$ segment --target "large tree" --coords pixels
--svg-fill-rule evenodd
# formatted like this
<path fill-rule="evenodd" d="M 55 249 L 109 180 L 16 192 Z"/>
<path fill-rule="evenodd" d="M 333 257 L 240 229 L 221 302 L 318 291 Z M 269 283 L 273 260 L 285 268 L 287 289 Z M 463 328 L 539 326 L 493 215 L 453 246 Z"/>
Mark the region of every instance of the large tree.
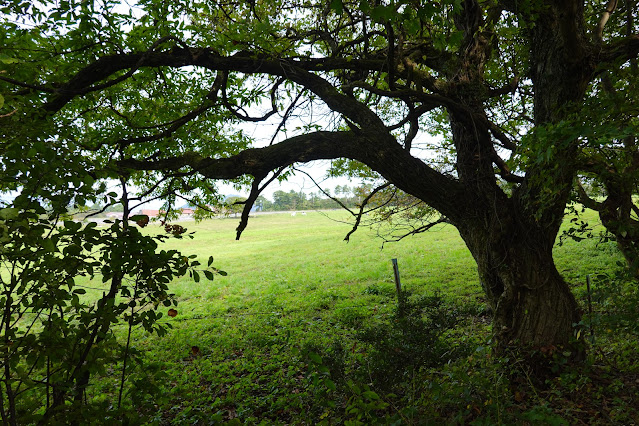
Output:
<path fill-rule="evenodd" d="M 632 2 L 603 4 L 576 0 L 552 0 L 332 1 L 140 1 L 131 7 L 117 1 L 24 3 L 16 0 L 4 7 L 1 56 L 2 135 L 11 142 L 60 144 L 90 158 L 103 176 L 123 176 L 137 185 L 144 194 L 172 199 L 178 195 L 203 204 L 216 190 L 214 180 L 234 180 L 252 187 L 237 235 L 246 227 L 249 209 L 267 183 L 286 174 L 294 164 L 326 159 L 339 159 L 334 171 L 353 172 L 361 163 L 398 188 L 437 209 L 459 231 L 477 263 L 479 279 L 494 312 L 494 329 L 499 345 L 568 345 L 580 316 L 576 300 L 554 265 L 552 250 L 579 168 L 584 142 L 572 126 L 606 70 L 615 74 L 637 55 L 639 47 Z M 248 136 L 246 123 L 266 126 L 273 136 L 261 141 Z"/>

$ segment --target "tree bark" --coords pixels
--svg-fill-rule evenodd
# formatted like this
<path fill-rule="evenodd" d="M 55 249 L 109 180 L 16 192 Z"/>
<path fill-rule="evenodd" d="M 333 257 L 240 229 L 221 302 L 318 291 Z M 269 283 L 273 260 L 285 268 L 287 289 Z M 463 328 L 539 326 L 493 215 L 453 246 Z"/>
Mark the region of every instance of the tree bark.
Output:
<path fill-rule="evenodd" d="M 624 187 L 623 182 L 617 182 L 618 186 L 611 182 L 606 182 L 607 197 L 599 206 L 598 212 L 603 225 L 607 230 L 613 234 L 618 247 L 625 259 L 630 272 L 634 277 L 639 277 L 639 221 L 632 218 L 633 209 L 634 205 L 632 197 L 633 192 L 632 188 Z"/>
<path fill-rule="evenodd" d="M 524 223 L 513 218 L 508 213 L 496 215 L 486 227 L 477 223 L 458 226 L 461 235 L 471 252 L 477 264 L 480 281 L 494 315 L 493 327 L 498 350 L 515 346 L 535 349 L 554 346 L 559 347 L 566 347 L 574 337 L 574 325 L 580 321 L 580 311 L 577 303 L 568 286 L 556 269 L 552 255 L 553 239 L 548 238 L 544 230 L 530 223 Z"/>
<path fill-rule="evenodd" d="M 529 212 L 528 197 L 521 197 L 519 193 L 509 196 L 496 184 L 490 152 L 491 142 L 488 128 L 479 127 L 472 117 L 451 113 L 449 115 L 455 144 L 459 153 L 457 167 L 460 179 L 468 190 L 463 196 L 473 208 L 461 211 L 449 218 L 457 228 L 477 263 L 479 278 L 494 315 L 493 328 L 498 350 L 515 347 L 531 349 L 568 347 L 574 336 L 574 324 L 580 322 L 580 313 L 578 305 L 568 286 L 555 267 L 552 250 L 563 215 L 549 215 L 547 221 L 541 221 Z M 563 198 L 559 197 L 549 207 L 563 212 Z M 531 184 L 525 188 L 535 189 Z"/>

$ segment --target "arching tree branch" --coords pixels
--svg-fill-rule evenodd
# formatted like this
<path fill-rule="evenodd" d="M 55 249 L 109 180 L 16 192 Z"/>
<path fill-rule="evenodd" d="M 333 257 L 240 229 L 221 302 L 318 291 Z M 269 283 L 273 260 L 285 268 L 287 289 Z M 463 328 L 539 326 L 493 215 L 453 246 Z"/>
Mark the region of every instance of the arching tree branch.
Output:
<path fill-rule="evenodd" d="M 55 90 L 55 94 L 45 104 L 44 109 L 50 112 L 58 111 L 74 98 L 95 90 L 95 84 L 121 71 L 146 67 L 176 67 L 197 66 L 212 70 L 233 71 L 250 74 L 262 73 L 289 78 L 304 86 L 308 83 L 314 83 L 313 78 L 300 71 L 327 71 L 339 69 L 352 70 L 384 70 L 387 64 L 382 60 L 366 60 L 350 61 L 340 58 L 276 59 L 262 54 L 243 51 L 230 56 L 221 56 L 211 49 L 175 47 L 171 50 L 109 55 L 101 57 L 78 72 L 65 84 Z"/>
<path fill-rule="evenodd" d="M 174 171 L 189 168 L 207 178 L 214 179 L 232 179 L 248 174 L 262 179 L 269 171 L 294 164 L 326 159 L 345 158 L 360 161 L 379 173 L 396 186 L 404 191 L 424 200 L 448 216 L 458 217 L 471 211 L 471 206 L 461 207 L 466 189 L 461 183 L 432 169 L 420 160 L 412 156 L 398 143 L 389 141 L 385 138 L 372 138 L 368 135 L 352 132 L 330 132 L 320 131 L 290 138 L 282 142 L 267 147 L 248 149 L 228 158 L 207 158 L 192 152 L 180 156 L 148 161 L 130 158 L 118 161 L 116 165 L 120 173 L 126 173 L 127 169 Z"/>

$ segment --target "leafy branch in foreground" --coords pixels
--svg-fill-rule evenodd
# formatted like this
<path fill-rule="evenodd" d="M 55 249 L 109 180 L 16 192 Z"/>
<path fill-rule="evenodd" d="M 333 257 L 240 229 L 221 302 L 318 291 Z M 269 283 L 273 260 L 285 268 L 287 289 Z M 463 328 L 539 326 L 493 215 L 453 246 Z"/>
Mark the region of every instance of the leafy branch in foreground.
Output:
<path fill-rule="evenodd" d="M 145 235 L 126 218 L 101 229 L 93 222 L 85 225 L 68 220 L 62 222 L 34 203 L 27 208 L 9 207 L 0 209 L 1 246 L 0 257 L 3 271 L 0 277 L 0 325 L 2 332 L 0 343 L 1 374 L 0 413 L 4 424 L 45 423 L 58 419 L 80 424 L 86 411 L 94 409 L 85 396 L 92 377 L 106 374 L 106 368 L 122 363 L 122 377 L 116 410 L 121 408 L 122 392 L 125 386 L 127 362 L 131 355 L 129 348 L 131 329 L 136 328 L 163 336 L 168 326 L 157 322 L 164 315 L 156 309 L 160 306 L 173 306 L 178 303 L 169 291 L 169 283 L 175 278 L 190 273 L 195 276 L 198 263 L 175 250 L 158 250 L 158 244 L 168 237 L 160 235 L 155 237 Z M 116 337 L 115 327 L 123 323 L 129 326 L 129 335 L 125 347 Z M 224 273 L 210 268 L 203 272 L 211 280 L 214 272 Z"/>

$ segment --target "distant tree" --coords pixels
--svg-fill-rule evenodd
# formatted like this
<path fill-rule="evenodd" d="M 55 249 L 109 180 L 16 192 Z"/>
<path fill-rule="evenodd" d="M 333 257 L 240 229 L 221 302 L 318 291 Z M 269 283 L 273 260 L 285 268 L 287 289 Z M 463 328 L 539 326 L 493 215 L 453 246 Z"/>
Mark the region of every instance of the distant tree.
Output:
<path fill-rule="evenodd" d="M 244 206 L 248 198 L 244 197 L 233 196 L 226 199 L 226 207 L 227 205 L 226 211 L 228 215 L 232 214 L 236 217 L 244 211 Z"/>
<path fill-rule="evenodd" d="M 254 204 L 255 207 L 257 211 L 267 211 L 271 209 L 273 203 L 269 200 L 263 196 L 258 196 Z"/>
<path fill-rule="evenodd" d="M 119 204 L 114 204 L 107 207 L 106 206 L 105 212 L 123 212 L 124 210 L 124 206 L 123 208 L 122 204 L 118 203 Z"/>
<path fill-rule="evenodd" d="M 273 209 L 276 210 L 284 211 L 293 209 L 293 201 L 291 198 L 291 194 L 280 190 L 273 192 Z"/>

